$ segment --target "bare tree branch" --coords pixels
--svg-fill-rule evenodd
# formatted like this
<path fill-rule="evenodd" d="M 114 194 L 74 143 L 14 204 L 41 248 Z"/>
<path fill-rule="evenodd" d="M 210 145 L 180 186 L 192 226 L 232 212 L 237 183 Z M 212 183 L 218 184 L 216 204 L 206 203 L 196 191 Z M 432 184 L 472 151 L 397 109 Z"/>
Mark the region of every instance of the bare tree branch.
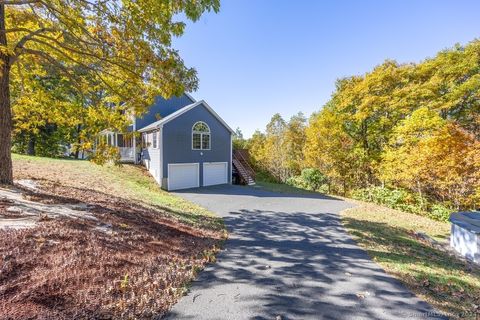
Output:
<path fill-rule="evenodd" d="M 18 49 L 22 49 L 26 42 L 30 40 L 35 36 L 45 32 L 55 32 L 56 30 L 52 28 L 41 28 L 31 32 L 20 40 L 18 42 L 15 46 L 13 51 L 17 51 Z"/>

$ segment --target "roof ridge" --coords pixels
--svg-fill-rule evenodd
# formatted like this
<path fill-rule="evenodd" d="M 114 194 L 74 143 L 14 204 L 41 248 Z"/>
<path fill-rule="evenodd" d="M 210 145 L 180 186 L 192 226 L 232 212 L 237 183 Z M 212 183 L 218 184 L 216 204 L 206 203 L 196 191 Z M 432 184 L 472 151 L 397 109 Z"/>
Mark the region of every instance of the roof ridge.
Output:
<path fill-rule="evenodd" d="M 201 104 L 203 104 L 210 113 L 226 127 L 228 131 L 232 133 L 234 132 L 226 123 L 208 104 L 205 100 L 200 100 L 181 108 L 178 110 L 157 121 L 150 124 L 136 131 L 143 132 L 155 129 L 167 122 L 175 118 Z"/>

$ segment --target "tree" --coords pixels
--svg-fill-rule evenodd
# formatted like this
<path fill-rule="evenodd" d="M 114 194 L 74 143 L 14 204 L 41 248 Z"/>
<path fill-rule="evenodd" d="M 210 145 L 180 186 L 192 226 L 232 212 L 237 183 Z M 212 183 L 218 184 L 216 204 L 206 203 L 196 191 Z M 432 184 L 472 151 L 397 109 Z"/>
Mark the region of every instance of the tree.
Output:
<path fill-rule="evenodd" d="M 306 130 L 306 141 L 304 149 L 305 162 L 305 166 L 319 169 L 323 173 L 327 175 L 330 181 L 332 191 L 346 194 L 353 186 L 357 186 L 361 181 L 365 180 L 366 173 L 364 169 L 365 155 L 362 149 L 356 148 L 354 139 L 345 131 L 344 126 L 345 121 L 342 114 L 337 114 L 331 101 L 318 113 L 312 115 Z"/>
<path fill-rule="evenodd" d="M 428 196 L 447 203 L 458 210 L 474 208 L 479 203 L 478 192 L 480 184 L 479 174 L 480 168 L 480 160 L 478 156 L 480 149 L 480 142 L 471 134 L 457 125 L 442 119 L 438 113 L 423 107 L 413 112 L 411 116 L 404 120 L 395 128 L 391 143 L 384 153 L 380 173 L 384 181 L 391 185 L 417 191 L 421 197 Z"/>
<path fill-rule="evenodd" d="M 257 132 L 248 143 L 258 169 L 267 171 L 278 180 L 283 181 L 298 174 L 301 168 L 311 168 L 304 172 L 321 172 L 329 183 L 331 191 L 346 194 L 356 190 L 377 186 L 407 189 L 403 191 L 413 198 L 438 202 L 447 207 L 465 209 L 479 207 L 480 197 L 480 40 L 475 40 L 465 46 L 459 46 L 439 52 L 436 56 L 417 64 L 399 64 L 395 61 L 387 60 L 366 74 L 339 79 L 332 97 L 321 110 L 310 117 L 308 124 L 304 129 L 304 120 L 301 115 L 295 116 L 287 123 L 277 114 L 272 117 L 265 133 Z M 306 181 L 304 173 L 299 179 Z M 428 209 L 426 201 L 423 210 Z M 418 193 L 420 197 L 411 194 Z"/>
<path fill-rule="evenodd" d="M 198 1 L 193 0 L 177 1 L 172 0 L 154 1 L 114 0 L 108 1 L 60 0 L 0 0 L 0 183 L 12 183 L 11 142 L 12 119 L 10 95 L 10 76 L 12 67 L 16 64 L 22 69 L 27 62 L 35 58 L 52 65 L 59 70 L 74 83 L 78 83 L 78 91 L 81 95 L 90 89 L 82 85 L 75 68 L 81 67 L 105 89 L 105 99 L 117 104 L 126 103 L 132 112 L 141 113 L 150 105 L 156 95 L 169 96 L 196 89 L 197 81 L 195 70 L 185 66 L 177 51 L 171 48 L 171 37 L 182 35 L 186 25 L 182 22 L 173 19 L 183 12 L 187 18 L 196 21 L 205 10 L 219 11 L 219 0 L 210 0 Z"/>
<path fill-rule="evenodd" d="M 287 124 L 286 129 L 284 135 L 284 142 L 285 148 L 283 151 L 286 156 L 286 166 L 289 172 L 288 176 L 300 174 L 302 167 L 304 163 L 304 158 L 303 149 L 305 144 L 306 138 L 305 132 L 306 126 L 306 119 L 303 113 L 299 112 L 299 113 L 291 117 Z"/>
<path fill-rule="evenodd" d="M 286 167 L 286 162 L 287 156 L 285 150 L 285 133 L 287 126 L 285 121 L 279 113 L 275 113 L 266 127 L 265 144 L 265 164 L 268 170 L 273 176 L 276 179 L 284 183 L 289 176 L 288 170 Z"/>
<path fill-rule="evenodd" d="M 70 145 L 76 156 L 80 150 L 89 150 L 100 131 L 107 128 L 113 130 L 124 131 L 129 123 L 124 104 L 119 106 L 110 103 L 103 87 L 100 83 L 81 67 L 75 67 L 77 82 L 73 83 L 68 77 L 64 77 L 59 70 L 40 60 L 31 59 L 20 68 L 18 63 L 11 71 L 11 92 L 13 120 L 13 150 L 20 153 L 35 154 L 43 156 L 60 156 L 64 154 L 64 145 Z M 77 88 L 80 84 L 89 90 L 83 90 L 79 92 Z"/>
<path fill-rule="evenodd" d="M 247 141 L 244 137 L 242 132 L 240 128 L 237 127 L 235 131 L 235 133 L 232 140 L 233 148 L 236 149 L 246 149 L 247 145 Z"/>
<path fill-rule="evenodd" d="M 24 69 L 12 68 L 10 76 L 13 124 L 13 151 L 33 155 L 39 150 L 43 150 L 38 155 L 49 156 L 59 155 L 61 145 L 66 143 L 82 112 L 75 94 L 66 80 L 53 68 L 47 64 L 42 64 L 40 60 L 25 65 Z"/>
<path fill-rule="evenodd" d="M 479 101 L 480 83 L 480 40 L 475 40 L 465 46 L 456 45 L 454 48 L 444 50 L 438 53 L 435 58 L 429 59 L 417 66 L 416 71 L 416 78 L 423 80 L 416 86 L 418 90 L 412 90 L 412 96 L 417 96 L 415 100 L 423 102 L 422 104 L 438 112 L 442 118 L 453 120 L 460 126 L 480 139 L 480 105 Z"/>
<path fill-rule="evenodd" d="M 388 143 L 391 132 L 396 123 L 412 110 L 415 106 L 410 102 L 406 103 L 403 90 L 411 80 L 412 65 L 400 65 L 394 61 L 387 60 L 372 71 L 362 76 L 347 78 L 337 81 L 336 91 L 331 100 L 332 111 L 341 115 L 343 129 L 353 140 L 355 150 L 364 155 L 365 162 L 361 167 L 366 175 L 364 184 L 372 184 L 376 182 L 374 172 L 376 164 L 379 160 L 384 146 Z"/>
<path fill-rule="evenodd" d="M 267 171 L 266 160 L 265 140 L 266 140 L 265 134 L 258 130 L 256 130 L 248 141 L 247 146 L 252 164 L 257 170 Z"/>

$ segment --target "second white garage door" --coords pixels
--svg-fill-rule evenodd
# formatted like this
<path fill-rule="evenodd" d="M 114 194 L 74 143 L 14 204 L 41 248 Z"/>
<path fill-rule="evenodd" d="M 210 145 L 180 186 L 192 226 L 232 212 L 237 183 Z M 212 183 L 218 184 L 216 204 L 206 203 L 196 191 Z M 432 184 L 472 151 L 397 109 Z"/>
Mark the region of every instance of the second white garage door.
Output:
<path fill-rule="evenodd" d="M 177 163 L 173 164 L 168 164 L 168 190 L 175 190 L 191 188 L 195 187 L 199 187 L 199 163 Z"/>
<path fill-rule="evenodd" d="M 206 186 L 222 184 L 228 184 L 228 162 L 210 162 L 208 163 L 203 163 L 203 186 Z"/>

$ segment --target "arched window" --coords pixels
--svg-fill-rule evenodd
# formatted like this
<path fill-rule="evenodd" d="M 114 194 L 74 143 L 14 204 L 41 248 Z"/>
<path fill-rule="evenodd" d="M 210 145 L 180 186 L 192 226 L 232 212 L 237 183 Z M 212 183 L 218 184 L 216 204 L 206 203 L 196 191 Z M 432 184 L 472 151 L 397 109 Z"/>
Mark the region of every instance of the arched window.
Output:
<path fill-rule="evenodd" d="M 199 121 L 200 122 L 196 122 L 192 128 L 192 149 L 195 150 L 210 150 L 210 144 L 211 140 L 210 129 L 206 123 Z"/>

